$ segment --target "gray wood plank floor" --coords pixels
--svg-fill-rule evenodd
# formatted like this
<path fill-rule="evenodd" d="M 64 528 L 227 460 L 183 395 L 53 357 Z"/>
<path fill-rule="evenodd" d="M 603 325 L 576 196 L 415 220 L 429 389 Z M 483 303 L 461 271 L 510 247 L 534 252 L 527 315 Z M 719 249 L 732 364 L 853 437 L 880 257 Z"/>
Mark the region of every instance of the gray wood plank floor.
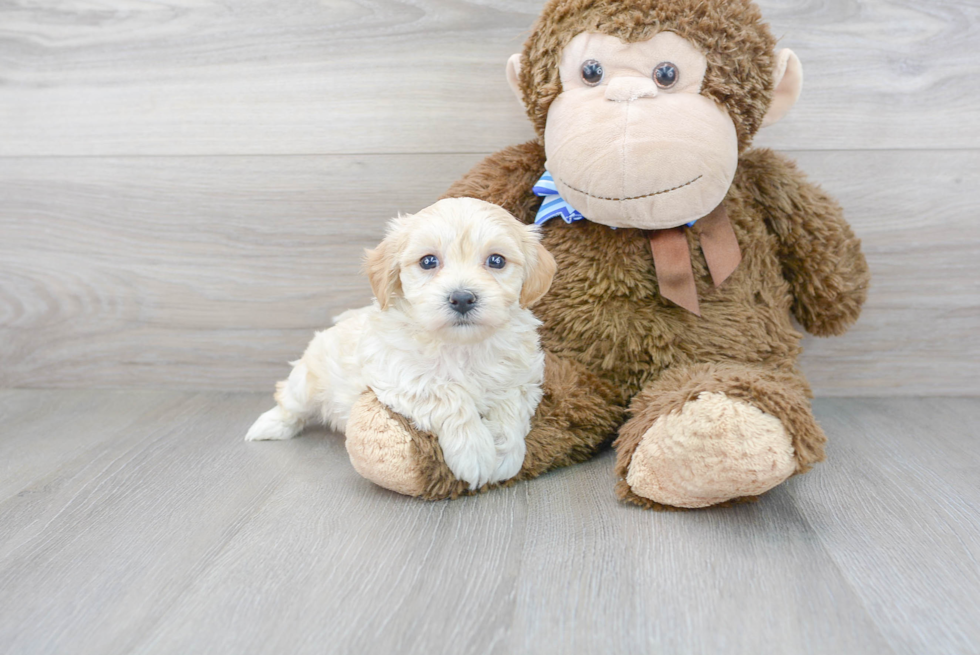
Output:
<path fill-rule="evenodd" d="M 695 512 L 658 514 L 619 504 L 612 493 L 612 453 L 513 488 L 451 502 L 427 503 L 390 494 L 355 475 L 339 435 L 316 430 L 290 442 L 247 444 L 240 439 L 251 420 L 271 403 L 267 394 L 0 390 L 0 653 L 635 653 L 977 653 L 980 646 L 980 399 L 821 399 L 814 408 L 831 439 L 828 462 L 748 506 Z"/>

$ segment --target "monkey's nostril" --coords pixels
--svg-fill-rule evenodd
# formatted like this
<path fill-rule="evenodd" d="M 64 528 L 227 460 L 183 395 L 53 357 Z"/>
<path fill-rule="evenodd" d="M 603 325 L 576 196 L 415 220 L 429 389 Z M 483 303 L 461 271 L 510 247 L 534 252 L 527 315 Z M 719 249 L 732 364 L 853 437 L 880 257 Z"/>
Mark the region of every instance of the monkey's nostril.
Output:
<path fill-rule="evenodd" d="M 449 303 L 452 310 L 460 314 L 465 314 L 474 308 L 477 302 L 477 296 L 468 290 L 454 290 L 449 297 Z"/>
<path fill-rule="evenodd" d="M 608 84 L 605 95 L 606 99 L 616 102 L 632 102 L 642 98 L 650 98 L 658 96 L 658 88 L 652 79 L 647 78 L 625 77 L 615 77 Z"/>

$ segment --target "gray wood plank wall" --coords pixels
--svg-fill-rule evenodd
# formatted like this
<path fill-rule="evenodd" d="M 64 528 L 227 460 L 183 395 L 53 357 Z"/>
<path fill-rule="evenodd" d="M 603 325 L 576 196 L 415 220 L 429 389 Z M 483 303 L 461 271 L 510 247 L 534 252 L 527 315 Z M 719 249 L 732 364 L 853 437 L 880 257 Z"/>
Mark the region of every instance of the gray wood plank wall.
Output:
<path fill-rule="evenodd" d="M 521 45 L 541 0 L 258 2 L 52 3 L 0 1 L 0 386 L 266 390 L 332 314 L 369 300 L 369 288 L 357 272 L 361 250 L 377 242 L 387 217 L 425 206 L 486 153 L 532 137 L 528 122 L 503 80 L 503 64 Z M 980 395 L 980 4 L 973 0 L 766 0 L 760 4 L 783 44 L 799 53 L 807 73 L 804 95 L 790 117 L 762 134 L 756 143 L 786 151 L 841 201 L 864 244 L 876 277 L 861 324 L 843 338 L 807 341 L 803 365 L 819 395 Z"/>

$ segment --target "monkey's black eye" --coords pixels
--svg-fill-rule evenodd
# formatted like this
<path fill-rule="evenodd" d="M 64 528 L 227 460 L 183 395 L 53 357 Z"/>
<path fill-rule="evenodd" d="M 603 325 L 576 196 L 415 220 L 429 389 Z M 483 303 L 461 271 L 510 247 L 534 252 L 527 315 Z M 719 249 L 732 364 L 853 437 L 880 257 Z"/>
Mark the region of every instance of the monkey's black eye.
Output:
<path fill-rule="evenodd" d="M 679 71 L 675 65 L 669 62 L 663 62 L 656 67 L 653 74 L 654 80 L 658 86 L 665 89 L 674 86 L 679 79 Z"/>
<path fill-rule="evenodd" d="M 438 266 L 439 262 L 438 258 L 433 255 L 427 255 L 422 257 L 419 263 L 421 268 L 426 270 L 430 270 L 435 268 Z"/>
<path fill-rule="evenodd" d="M 585 84 L 589 86 L 596 86 L 602 81 L 604 73 L 602 66 L 599 62 L 593 59 L 590 59 L 583 63 L 581 71 L 582 78 Z"/>
<path fill-rule="evenodd" d="M 493 254 L 488 257 L 487 261 L 487 265 L 491 268 L 496 269 L 500 269 L 504 268 L 506 264 L 506 259 L 501 255 L 497 254 Z"/>

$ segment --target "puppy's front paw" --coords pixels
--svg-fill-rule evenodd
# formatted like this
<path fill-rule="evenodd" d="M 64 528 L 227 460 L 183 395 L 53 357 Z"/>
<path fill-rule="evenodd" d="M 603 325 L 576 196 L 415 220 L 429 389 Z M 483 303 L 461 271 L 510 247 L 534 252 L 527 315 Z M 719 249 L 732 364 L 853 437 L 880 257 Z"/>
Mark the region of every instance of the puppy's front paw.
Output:
<path fill-rule="evenodd" d="M 472 490 L 478 489 L 490 481 L 497 462 L 496 449 L 492 439 L 488 435 L 474 435 L 455 439 L 445 444 L 443 438 L 439 439 L 447 465 L 457 479 L 467 482 Z"/>
<path fill-rule="evenodd" d="M 270 440 L 281 440 L 290 439 L 300 432 L 303 426 L 295 421 L 290 421 L 281 408 L 277 406 L 261 415 L 249 429 L 245 437 L 245 441 Z"/>
<path fill-rule="evenodd" d="M 498 453 L 498 462 L 489 482 L 499 482 L 507 480 L 517 475 L 522 468 L 526 452 L 526 447 L 524 439 L 517 440 L 507 449 Z"/>

